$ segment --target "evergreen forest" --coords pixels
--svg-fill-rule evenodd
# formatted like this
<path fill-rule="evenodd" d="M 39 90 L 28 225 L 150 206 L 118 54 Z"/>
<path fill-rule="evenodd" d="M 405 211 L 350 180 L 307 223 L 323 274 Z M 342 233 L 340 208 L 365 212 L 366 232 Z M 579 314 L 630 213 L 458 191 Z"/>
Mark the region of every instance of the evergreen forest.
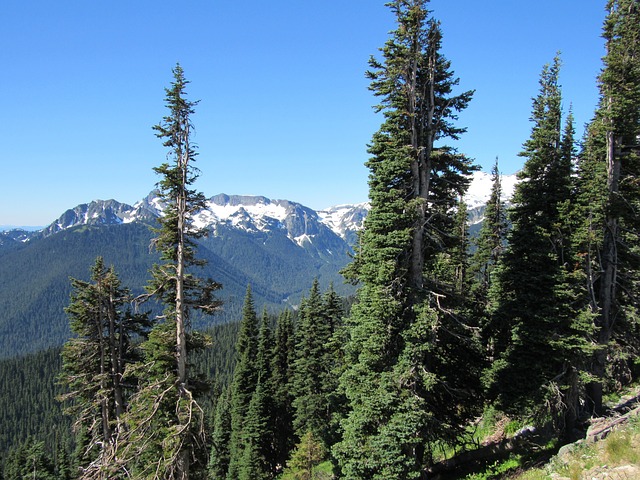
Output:
<path fill-rule="evenodd" d="M 591 419 L 607 415 L 607 398 L 638 381 L 640 374 L 640 0 L 604 0 L 602 37 L 606 50 L 598 80 L 599 102 L 582 138 L 577 138 L 569 99 L 563 98 L 561 53 L 540 67 L 539 89 L 532 93 L 530 137 L 522 139 L 522 171 L 508 208 L 503 194 L 498 158 L 492 170 L 492 188 L 480 230 L 471 235 L 463 197 L 478 166 L 454 144 L 466 132 L 457 117 L 473 101 L 472 78 L 460 82 L 442 48 L 447 38 L 427 0 L 390 0 L 387 5 L 396 25 L 366 71 L 382 122 L 368 144 L 369 212 L 343 277 L 357 292 L 346 298 L 315 281 L 296 308 L 257 308 L 252 283 L 247 283 L 242 308 L 232 308 L 235 318 L 199 330 L 200 320 L 220 314 L 222 279 L 200 276 L 207 261 L 197 250 L 204 233 L 192 221 L 206 199 L 196 188 L 199 172 L 192 117 L 199 103 L 189 99 L 187 76 L 178 63 L 164 97 L 166 115 L 152 128 L 168 155 L 155 169 L 165 212 L 149 232 L 156 262 L 137 272 L 119 272 L 106 260 L 114 253 L 106 251 L 70 280 L 65 310 L 72 336 L 62 347 L 0 360 L 0 480 L 37 479 L 215 479 L 224 480 L 501 478 L 551 457 L 564 445 L 584 437 Z M 486 473 L 506 457 L 518 461 L 500 472 Z M 501 430 L 498 440 L 484 438 Z"/>

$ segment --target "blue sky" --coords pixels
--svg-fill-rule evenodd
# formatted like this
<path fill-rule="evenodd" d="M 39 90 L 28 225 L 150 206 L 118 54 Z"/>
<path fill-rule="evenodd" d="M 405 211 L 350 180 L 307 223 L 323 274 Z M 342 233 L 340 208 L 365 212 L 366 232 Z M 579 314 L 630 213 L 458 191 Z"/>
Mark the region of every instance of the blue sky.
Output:
<path fill-rule="evenodd" d="M 172 81 L 171 68 L 180 61 L 190 82 L 189 97 L 200 101 L 194 117 L 201 175 L 195 187 L 206 194 L 252 194 L 292 200 L 317 209 L 337 204 L 361 202 L 367 199 L 366 145 L 382 120 L 371 108 L 375 102 L 364 75 L 369 56 L 377 54 L 395 24 L 384 0 L 187 0 L 183 1 L 147 0 L 7 0 L 0 3 L 0 90 L 2 94 L 0 169 L 0 225 L 46 225 L 67 209 L 94 199 L 113 199 L 132 204 L 150 193 L 158 179 L 151 169 L 164 161 L 166 153 L 151 129 L 165 114 L 164 89 Z M 560 50 L 564 64 L 561 76 L 566 111 L 572 102 L 579 132 L 592 115 L 597 99 L 596 79 L 604 52 L 601 31 L 605 0 L 539 0 L 533 3 L 508 0 L 433 0 L 430 5 L 444 32 L 443 49 L 460 81 L 460 89 L 476 89 L 475 98 L 459 120 L 469 131 L 456 146 L 488 171 L 498 155 L 503 173 L 513 173 L 523 165 L 517 154 L 530 132 L 531 98 L 537 94 L 540 69 Z"/>

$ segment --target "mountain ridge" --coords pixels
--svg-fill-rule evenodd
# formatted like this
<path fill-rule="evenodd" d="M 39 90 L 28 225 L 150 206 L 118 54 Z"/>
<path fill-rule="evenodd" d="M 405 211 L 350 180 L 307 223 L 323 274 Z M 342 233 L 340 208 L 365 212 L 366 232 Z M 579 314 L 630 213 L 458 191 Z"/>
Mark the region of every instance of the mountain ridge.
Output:
<path fill-rule="evenodd" d="M 342 239 L 353 245 L 369 208 L 369 203 L 343 204 L 332 206 L 318 210 L 314 210 L 295 201 L 280 199 L 272 199 L 259 195 L 233 195 L 219 193 L 206 200 L 206 208 L 194 216 L 194 224 L 200 228 L 209 228 L 216 220 L 234 224 L 241 228 L 264 228 L 268 218 L 282 223 L 294 239 L 298 238 L 299 243 L 303 241 L 302 235 L 295 235 L 294 231 L 299 231 L 300 227 L 286 218 L 288 213 L 295 212 L 305 218 L 312 217 L 325 225 Z M 131 206 L 113 199 L 105 200 L 94 200 L 69 209 L 58 218 L 45 227 L 15 227 L 7 228 L 0 226 L 0 234 L 24 241 L 40 235 L 46 236 L 77 225 L 99 225 L 129 223 L 135 221 L 147 223 L 162 215 L 162 203 L 154 189 L 145 197 Z M 474 172 L 471 184 L 465 198 L 470 214 L 470 224 L 482 222 L 482 213 L 491 189 L 491 174 L 484 172 Z M 504 199 L 509 200 L 517 182 L 517 174 L 501 176 Z"/>

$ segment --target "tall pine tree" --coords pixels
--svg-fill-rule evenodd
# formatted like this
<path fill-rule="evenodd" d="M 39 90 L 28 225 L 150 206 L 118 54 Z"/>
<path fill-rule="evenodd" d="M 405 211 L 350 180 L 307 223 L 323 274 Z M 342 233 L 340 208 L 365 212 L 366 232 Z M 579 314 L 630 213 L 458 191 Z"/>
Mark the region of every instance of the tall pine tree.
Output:
<path fill-rule="evenodd" d="M 322 296 L 319 290 L 319 284 L 317 278 L 313 283 L 308 298 L 304 299 L 301 308 L 299 325 L 296 333 L 297 339 L 295 369 L 293 380 L 293 389 L 295 397 L 293 404 L 295 410 L 294 425 L 297 434 L 300 439 L 306 432 L 311 431 L 317 439 L 327 441 L 329 433 L 331 410 L 329 404 L 329 382 L 331 363 L 327 362 L 328 358 L 327 351 L 331 337 L 331 326 L 324 314 L 324 308 Z"/>
<path fill-rule="evenodd" d="M 254 480 L 274 478 L 278 467 L 275 458 L 276 435 L 283 433 L 275 430 L 275 414 L 274 387 L 272 375 L 272 359 L 274 352 L 274 345 L 269 316 L 265 308 L 263 314 L 258 336 L 258 345 L 254 367 L 257 373 L 256 385 L 252 395 L 244 422 L 244 426 L 242 438 L 243 454 L 238 471 L 240 480 Z"/>
<path fill-rule="evenodd" d="M 294 414 L 292 386 L 295 356 L 295 343 L 294 328 L 291 311 L 286 309 L 279 316 L 276 324 L 274 353 L 272 359 L 273 400 L 274 404 L 273 421 L 273 430 L 277 433 L 274 446 L 274 460 L 277 465 L 284 466 L 289 457 L 289 453 L 295 445 L 295 437 L 293 423 Z"/>
<path fill-rule="evenodd" d="M 492 281 L 492 274 L 504 250 L 507 233 L 506 205 L 504 201 L 500 174 L 497 157 L 491 172 L 492 184 L 490 195 L 485 207 L 482 225 L 478 234 L 474 241 L 475 251 L 470 261 L 470 276 L 471 286 L 477 313 L 485 319 L 488 306 L 488 294 Z"/>
<path fill-rule="evenodd" d="M 188 101 L 186 90 L 188 82 L 180 65 L 175 65 L 171 87 L 166 89 L 165 103 L 169 112 L 154 129 L 169 151 L 167 162 L 153 169 L 162 177 L 157 186 L 164 208 L 154 242 L 163 262 L 153 267 L 151 280 L 147 289 L 164 307 L 163 315 L 142 347 L 145 353 L 144 363 L 139 366 L 138 372 L 142 381 L 129 415 L 128 439 L 122 442 L 123 451 L 121 457 L 135 463 L 130 467 L 137 475 L 179 480 L 202 477 L 207 469 L 203 412 L 196 399 L 206 388 L 190 370 L 189 354 L 204 346 L 206 341 L 202 335 L 191 331 L 190 322 L 194 310 L 211 315 L 220 304 L 212 295 L 221 285 L 209 279 L 203 279 L 195 275 L 195 269 L 205 263 L 196 256 L 195 239 L 204 233 L 193 226 L 193 215 L 204 207 L 204 195 L 191 187 L 199 175 L 194 165 L 197 154 L 192 139 L 193 126 L 191 118 L 197 102 Z"/>
<path fill-rule="evenodd" d="M 211 451 L 209 463 L 209 477 L 213 479 L 225 479 L 229 466 L 229 452 L 231 428 L 230 399 L 230 394 L 231 390 L 228 386 L 221 394 L 217 402 L 212 428 L 211 441 Z"/>
<path fill-rule="evenodd" d="M 422 477 L 429 458 L 427 451 L 436 439 L 456 437 L 469 409 L 468 377 L 459 374 L 470 371 L 458 363 L 470 350 L 470 331 L 439 301 L 451 293 L 437 278 L 425 275 L 426 268 L 438 254 L 455 244 L 453 210 L 468 185 L 467 175 L 472 169 L 470 161 L 450 148 L 435 146 L 435 142 L 458 137 L 464 130 L 455 126 L 456 113 L 467 106 L 473 92 L 451 95 L 457 81 L 441 51 L 440 24 L 428 15 L 427 0 L 397 0 L 389 3 L 398 24 L 382 51 L 382 60 L 371 58 L 371 89 L 381 100 L 378 110 L 384 112 L 385 121 L 373 138 L 369 151 L 369 192 L 371 207 L 354 261 L 345 272 L 353 281 L 362 283 L 349 319 L 350 337 L 346 350 L 348 367 L 340 380 L 351 409 L 342 422 L 344 439 L 333 449 L 345 479 L 405 479 Z"/>

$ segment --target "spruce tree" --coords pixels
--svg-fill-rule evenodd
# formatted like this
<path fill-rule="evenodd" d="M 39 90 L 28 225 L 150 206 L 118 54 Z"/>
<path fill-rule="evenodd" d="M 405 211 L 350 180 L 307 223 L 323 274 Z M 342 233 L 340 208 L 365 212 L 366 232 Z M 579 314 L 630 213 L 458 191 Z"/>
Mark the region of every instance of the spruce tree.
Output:
<path fill-rule="evenodd" d="M 457 207 L 453 234 L 457 241 L 452 248 L 451 256 L 453 267 L 453 284 L 454 290 L 461 298 L 466 295 L 469 285 L 469 248 L 470 246 L 468 224 L 468 210 L 463 198 L 459 198 Z"/>
<path fill-rule="evenodd" d="M 293 384 L 295 398 L 293 404 L 295 410 L 294 425 L 297 434 L 300 439 L 307 431 L 311 431 L 319 439 L 326 440 L 327 430 L 330 423 L 327 384 L 328 370 L 326 350 L 331 336 L 331 328 L 324 314 L 322 295 L 319 290 L 319 282 L 315 279 L 307 299 L 302 301 L 299 326 L 297 330 L 297 337 L 295 369 Z"/>
<path fill-rule="evenodd" d="M 238 480 L 265 480 L 274 477 L 271 458 L 272 436 L 270 432 L 269 404 L 271 399 L 268 392 L 268 381 L 263 382 L 261 376 L 251 397 L 244 424 L 242 439 L 242 455 L 238 463 Z"/>
<path fill-rule="evenodd" d="M 257 382 L 251 398 L 245 419 L 242 437 L 243 453 L 237 475 L 240 480 L 266 479 L 275 477 L 277 465 L 275 458 L 276 435 L 281 434 L 274 429 L 275 410 L 274 393 L 274 387 L 271 367 L 274 348 L 269 316 L 264 310 L 258 336 L 258 345 L 254 367 L 257 373 Z"/>
<path fill-rule="evenodd" d="M 57 480 L 55 473 L 55 468 L 52 460 L 45 450 L 44 442 L 30 438 L 25 442 L 14 447 L 10 452 L 4 464 L 3 475 L 7 480 L 20 479 Z"/>
<path fill-rule="evenodd" d="M 323 389 L 326 393 L 330 422 L 324 440 L 327 446 L 335 445 L 340 438 L 340 428 L 339 424 L 345 412 L 346 406 L 346 400 L 339 386 L 339 379 L 346 367 L 343 348 L 346 338 L 344 319 L 345 310 L 342 299 L 335 290 L 332 283 L 323 296 L 323 316 L 329 327 L 330 336 L 327 341 L 325 348 L 325 358 L 324 363 L 326 371 L 326 375 L 323 385 Z"/>
<path fill-rule="evenodd" d="M 471 330 L 445 306 L 452 291 L 436 278 L 431 267 L 435 257 L 455 244 L 453 210 L 468 185 L 468 175 L 473 168 L 469 160 L 448 146 L 435 147 L 436 140 L 455 139 L 465 130 L 455 126 L 456 113 L 467 106 L 473 92 L 451 95 L 457 82 L 441 52 L 440 24 L 430 17 L 426 0 L 396 1 L 388 3 L 396 16 L 397 27 L 382 50 L 382 60 L 371 59 L 371 90 L 382 99 L 377 109 L 384 112 L 385 121 L 373 138 L 369 151 L 369 192 L 371 207 L 354 261 L 344 272 L 350 279 L 361 284 L 348 321 L 350 338 L 346 347 L 347 367 L 340 380 L 349 404 L 349 412 L 342 422 L 343 438 L 333 449 L 345 479 L 419 479 L 430 459 L 428 454 L 433 441 L 458 437 L 460 427 L 473 409 L 467 364 L 472 351 Z"/>
<path fill-rule="evenodd" d="M 342 406 L 343 400 L 338 391 L 338 376 L 341 345 L 335 336 L 342 322 L 342 308 L 341 301 L 332 286 L 324 294 L 320 293 L 318 279 L 313 282 L 308 298 L 303 301 L 300 310 L 300 318 L 297 332 L 296 357 L 292 383 L 294 398 L 293 404 L 294 410 L 294 426 L 298 439 L 309 431 L 327 447 L 336 442 L 338 427 L 333 417 Z"/>
<path fill-rule="evenodd" d="M 211 315 L 220 304 L 212 295 L 221 286 L 214 281 L 197 277 L 194 270 L 205 263 L 196 256 L 195 239 L 204 234 L 193 225 L 193 217 L 204 205 L 204 196 L 191 187 L 199 175 L 193 164 L 197 155 L 192 139 L 193 126 L 191 118 L 196 104 L 186 98 L 187 80 L 179 63 L 173 70 L 174 79 L 170 88 L 165 89 L 165 103 L 169 112 L 158 125 L 153 127 L 157 136 L 169 150 L 168 161 L 153 170 L 162 177 L 157 186 L 164 207 L 154 243 L 163 263 L 155 265 L 151 272 L 152 278 L 147 287 L 148 294 L 164 306 L 163 315 L 142 347 L 146 357 L 136 372 L 142 380 L 129 413 L 129 426 L 126 441 L 122 442 L 121 460 L 134 463 L 124 467 L 133 471 L 135 475 L 179 480 L 203 477 L 207 465 L 204 432 L 203 412 L 196 399 L 206 388 L 191 371 L 189 355 L 205 346 L 207 340 L 200 334 L 191 331 L 190 322 L 194 311 Z"/>
<path fill-rule="evenodd" d="M 231 432 L 230 395 L 231 390 L 228 386 L 221 394 L 217 402 L 214 418 L 211 437 L 211 450 L 209 464 L 209 478 L 225 480 L 229 466 L 229 447 Z"/>
<path fill-rule="evenodd" d="M 318 472 L 316 467 L 326 458 L 326 450 L 321 441 L 314 437 L 313 433 L 309 431 L 301 438 L 300 442 L 292 453 L 291 459 L 287 463 L 287 467 L 284 473 L 284 478 L 295 480 L 327 480 L 332 477 L 327 472 Z"/>

